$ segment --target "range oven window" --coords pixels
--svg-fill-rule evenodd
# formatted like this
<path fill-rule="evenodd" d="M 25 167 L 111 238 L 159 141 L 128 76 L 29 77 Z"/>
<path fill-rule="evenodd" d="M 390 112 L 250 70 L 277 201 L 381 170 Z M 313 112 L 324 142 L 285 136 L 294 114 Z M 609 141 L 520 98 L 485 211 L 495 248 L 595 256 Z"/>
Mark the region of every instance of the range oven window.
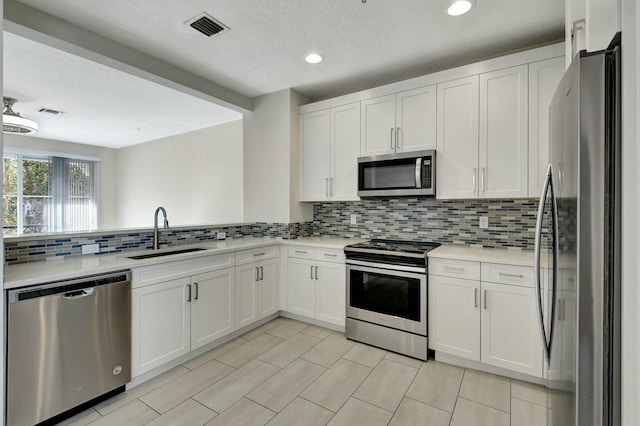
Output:
<path fill-rule="evenodd" d="M 416 278 L 402 277 L 374 272 L 368 272 L 351 269 L 350 274 L 350 303 L 352 307 L 420 322 L 420 304 L 421 300 L 420 289 L 420 280 Z"/>

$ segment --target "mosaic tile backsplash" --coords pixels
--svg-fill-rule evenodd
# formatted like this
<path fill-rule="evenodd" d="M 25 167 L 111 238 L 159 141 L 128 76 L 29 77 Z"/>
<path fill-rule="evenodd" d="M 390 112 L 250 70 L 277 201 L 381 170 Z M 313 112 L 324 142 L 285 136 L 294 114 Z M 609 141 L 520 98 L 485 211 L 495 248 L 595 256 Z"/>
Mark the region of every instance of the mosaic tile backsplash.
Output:
<path fill-rule="evenodd" d="M 161 230 L 160 237 L 171 245 L 189 244 L 215 240 L 217 232 L 226 232 L 227 238 L 256 237 L 279 237 L 285 239 L 292 239 L 309 236 L 332 236 L 350 238 L 385 238 L 429 241 L 454 244 L 464 244 L 495 248 L 510 248 L 533 249 L 537 203 L 536 199 L 492 200 L 437 200 L 430 198 L 399 198 L 395 199 L 367 199 L 355 202 L 314 203 L 314 222 L 294 223 L 261 223 Z M 41 261 L 51 257 L 81 256 L 81 245 L 100 243 L 100 255 L 152 248 L 153 231 L 140 231 L 57 237 L 45 237 L 35 240 L 14 242 L 9 239 L 4 240 L 5 264 L 12 264 Z M 489 229 L 479 229 L 478 222 L 480 216 L 488 216 Z M 351 214 L 356 214 L 357 225 L 350 225 Z"/>
<path fill-rule="evenodd" d="M 533 199 L 487 200 L 438 200 L 431 198 L 399 198 L 395 199 L 366 199 L 356 202 L 314 203 L 314 235 L 367 238 L 381 238 L 430 241 L 442 243 L 475 245 L 491 248 L 510 248 L 533 249 L 538 201 Z M 480 229 L 478 225 L 480 216 L 488 216 L 489 229 Z M 350 216 L 356 214 L 357 225 L 350 225 Z"/>

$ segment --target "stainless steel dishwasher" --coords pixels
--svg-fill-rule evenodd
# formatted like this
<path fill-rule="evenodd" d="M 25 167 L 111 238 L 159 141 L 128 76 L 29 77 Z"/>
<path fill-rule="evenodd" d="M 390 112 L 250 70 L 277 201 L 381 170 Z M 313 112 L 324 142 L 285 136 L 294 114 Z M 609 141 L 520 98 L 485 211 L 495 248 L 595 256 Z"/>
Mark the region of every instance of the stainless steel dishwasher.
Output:
<path fill-rule="evenodd" d="M 7 382 L 7 425 L 33 425 L 58 415 L 112 391 L 123 389 L 131 377 L 131 286 L 130 271 L 88 277 L 7 291 L 8 315 L 7 331 L 8 335 Z"/>

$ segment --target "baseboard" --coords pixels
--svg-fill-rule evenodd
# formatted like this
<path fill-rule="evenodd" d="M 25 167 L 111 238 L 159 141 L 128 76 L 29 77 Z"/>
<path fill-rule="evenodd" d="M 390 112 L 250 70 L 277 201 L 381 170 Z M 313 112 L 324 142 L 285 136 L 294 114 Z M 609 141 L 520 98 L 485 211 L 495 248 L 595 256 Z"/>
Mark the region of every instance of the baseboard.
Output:
<path fill-rule="evenodd" d="M 435 354 L 435 360 L 441 362 L 454 365 L 465 368 L 469 368 L 505 377 L 546 386 L 546 381 L 543 377 L 538 377 L 516 372 L 506 369 L 489 365 L 479 362 L 436 351 Z"/>

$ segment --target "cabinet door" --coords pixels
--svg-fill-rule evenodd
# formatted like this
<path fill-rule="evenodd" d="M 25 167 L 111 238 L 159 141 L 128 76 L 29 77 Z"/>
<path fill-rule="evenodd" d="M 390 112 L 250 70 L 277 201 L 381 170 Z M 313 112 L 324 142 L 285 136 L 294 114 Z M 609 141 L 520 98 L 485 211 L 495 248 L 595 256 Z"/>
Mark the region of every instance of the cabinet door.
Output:
<path fill-rule="evenodd" d="M 361 102 L 361 155 L 364 156 L 395 153 L 395 94 L 366 100 Z"/>
<path fill-rule="evenodd" d="M 187 299 L 187 287 L 190 283 L 190 278 L 183 278 L 132 289 L 132 358 L 133 364 L 132 373 L 134 377 L 161 365 L 190 351 L 190 308 Z"/>
<path fill-rule="evenodd" d="M 344 263 L 323 262 L 319 261 L 317 264 L 315 296 L 316 306 L 316 319 L 344 327 L 346 315 L 346 267 Z"/>
<path fill-rule="evenodd" d="M 481 198 L 494 198 L 527 197 L 528 186 L 528 65 L 523 65 L 480 75 L 479 164 L 479 192 Z"/>
<path fill-rule="evenodd" d="M 540 334 L 536 309 L 535 292 L 533 288 L 482 282 L 482 284 L 481 345 L 481 360 L 485 363 L 542 378 L 543 356 L 543 349 Z"/>
<path fill-rule="evenodd" d="M 429 341 L 429 348 L 442 352 L 480 362 L 480 281 L 429 275 L 429 327 L 428 331 Z"/>
<path fill-rule="evenodd" d="M 478 106 L 479 94 L 478 90 L 479 82 L 478 75 L 437 84 L 437 137 L 436 198 L 441 199 L 452 199 L 473 198 L 477 197 L 478 139 Z"/>
<path fill-rule="evenodd" d="M 257 298 L 257 318 L 260 319 L 279 311 L 279 287 L 280 283 L 279 276 L 279 258 L 262 261 L 259 265 L 259 280 L 256 284 Z"/>
<path fill-rule="evenodd" d="M 198 275 L 192 277 L 191 328 L 191 350 L 202 346 L 234 331 L 235 271 L 233 267 L 217 271 Z"/>
<path fill-rule="evenodd" d="M 330 111 L 327 109 L 302 115 L 299 120 L 300 132 L 300 201 L 322 201 L 327 199 L 330 173 Z"/>
<path fill-rule="evenodd" d="M 259 267 L 257 262 L 236 267 L 235 299 L 235 328 L 239 329 L 254 322 L 258 319 L 256 310 L 257 306 L 256 295 L 256 283 L 259 277 Z"/>
<path fill-rule="evenodd" d="M 432 85 L 396 94 L 396 115 L 397 147 L 396 152 L 406 152 L 436 148 L 436 86 Z"/>
<path fill-rule="evenodd" d="M 564 57 L 559 57 L 529 64 L 529 175 L 528 182 L 529 188 L 528 197 L 540 197 L 549 160 L 549 109 L 553 95 L 558 86 L 565 69 Z"/>
<path fill-rule="evenodd" d="M 312 318 L 315 318 L 315 278 L 315 261 L 295 258 L 288 258 L 288 311 L 297 314 Z"/>
<path fill-rule="evenodd" d="M 331 109 L 331 179 L 329 192 L 332 200 L 355 201 L 359 200 L 357 193 L 357 159 L 360 154 L 360 102 L 354 103 Z"/>

